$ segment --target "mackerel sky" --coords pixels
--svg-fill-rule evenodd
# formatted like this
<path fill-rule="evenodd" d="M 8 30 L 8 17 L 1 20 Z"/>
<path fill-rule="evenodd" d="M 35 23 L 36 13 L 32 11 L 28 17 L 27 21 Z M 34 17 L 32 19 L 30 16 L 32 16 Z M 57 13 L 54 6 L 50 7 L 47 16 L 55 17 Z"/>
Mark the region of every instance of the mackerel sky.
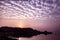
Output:
<path fill-rule="evenodd" d="M 60 0 L 45 0 L 47 1 L 43 0 L 1 0 L 3 1 L 0 0 L 0 19 L 38 19 L 42 20 L 51 19 L 56 20 L 60 20 L 59 17 L 60 19 Z"/>

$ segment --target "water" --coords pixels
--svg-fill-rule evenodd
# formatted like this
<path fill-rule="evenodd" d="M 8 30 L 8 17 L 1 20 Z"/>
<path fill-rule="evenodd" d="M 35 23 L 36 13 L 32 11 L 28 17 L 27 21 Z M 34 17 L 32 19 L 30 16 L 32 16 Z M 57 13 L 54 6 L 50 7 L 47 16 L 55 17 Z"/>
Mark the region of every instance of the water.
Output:
<path fill-rule="evenodd" d="M 60 35 L 40 35 L 30 38 L 19 38 L 19 40 L 60 40 Z"/>

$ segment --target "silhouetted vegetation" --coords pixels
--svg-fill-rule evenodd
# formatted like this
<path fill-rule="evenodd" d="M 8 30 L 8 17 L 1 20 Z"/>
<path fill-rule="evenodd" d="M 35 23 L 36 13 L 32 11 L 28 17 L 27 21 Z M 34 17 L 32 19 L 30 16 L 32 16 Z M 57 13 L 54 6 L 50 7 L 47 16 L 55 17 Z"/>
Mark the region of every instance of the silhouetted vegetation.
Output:
<path fill-rule="evenodd" d="M 16 28 L 5 26 L 4 26 L 0 28 L 0 39 L 2 40 L 6 40 L 4 39 L 9 40 L 18 40 L 16 39 L 9 38 L 9 36 L 18 38 L 21 37 L 30 37 L 41 34 L 46 34 L 44 35 L 52 34 L 52 32 L 46 32 L 48 31 L 43 32 L 35 30 L 34 30 L 31 28 L 20 28 L 14 27 Z"/>

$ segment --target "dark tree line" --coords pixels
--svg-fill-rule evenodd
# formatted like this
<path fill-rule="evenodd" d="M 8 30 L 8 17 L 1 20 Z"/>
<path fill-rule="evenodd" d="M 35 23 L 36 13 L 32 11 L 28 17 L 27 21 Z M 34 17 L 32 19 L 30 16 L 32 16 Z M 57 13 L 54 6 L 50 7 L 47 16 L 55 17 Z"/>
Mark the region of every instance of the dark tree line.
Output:
<path fill-rule="evenodd" d="M 17 28 L 16 26 L 14 29 L 13 27 L 4 26 L 0 27 L 0 40 L 17 40 L 17 39 L 12 39 L 12 37 L 20 38 L 19 37 L 26 37 L 29 38 L 29 37 L 35 36 L 35 35 L 45 34 L 45 35 L 52 34 L 52 32 L 43 31 L 45 32 L 37 31 L 37 30 L 33 30 L 32 28 Z M 11 36 L 9 37 L 9 36 Z M 10 38 L 11 37 L 11 38 Z"/>

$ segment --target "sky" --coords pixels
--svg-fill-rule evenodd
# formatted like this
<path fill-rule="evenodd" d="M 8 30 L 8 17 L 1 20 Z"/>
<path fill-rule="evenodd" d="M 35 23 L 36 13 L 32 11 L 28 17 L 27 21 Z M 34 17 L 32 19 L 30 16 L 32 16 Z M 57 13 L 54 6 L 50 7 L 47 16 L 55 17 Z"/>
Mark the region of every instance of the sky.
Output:
<path fill-rule="evenodd" d="M 35 29 L 41 31 L 45 31 L 45 30 L 54 32 L 55 34 L 51 36 L 45 36 L 43 35 L 31 38 L 30 39 L 22 38 L 19 40 L 31 40 L 35 39 L 36 40 L 38 37 L 38 40 L 45 40 L 43 39 L 47 40 L 46 39 L 48 40 L 50 37 L 51 40 L 55 40 L 59 39 L 60 35 L 60 30 L 59 32 L 60 28 L 60 0 L 14 0 L 16 1 L 12 0 L 0 0 L 0 26 L 7 26 L 14 27 L 27 28 L 27 27 Z M 43 36 L 45 38 L 42 38 Z M 41 38 L 39 38 L 40 36 Z M 54 39 L 55 38 L 57 39 Z"/>

